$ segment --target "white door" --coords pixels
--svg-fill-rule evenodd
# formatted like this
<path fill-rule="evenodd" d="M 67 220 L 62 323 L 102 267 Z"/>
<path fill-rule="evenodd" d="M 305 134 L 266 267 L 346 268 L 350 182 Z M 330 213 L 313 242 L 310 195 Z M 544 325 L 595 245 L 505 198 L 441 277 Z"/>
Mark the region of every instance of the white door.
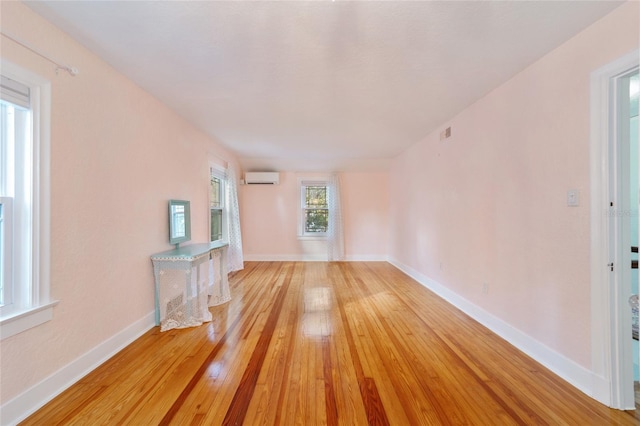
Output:
<path fill-rule="evenodd" d="M 638 99 L 634 87 L 639 75 L 636 69 L 616 77 L 613 85 L 616 92 L 613 107 L 615 128 L 610 160 L 616 166 L 612 168 L 611 178 L 613 199 L 616 214 L 612 220 L 613 229 L 611 242 L 614 249 L 614 271 L 612 283 L 615 297 L 613 304 L 617 304 L 618 313 L 612 315 L 612 321 L 617 321 L 617 333 L 619 341 L 618 364 L 620 391 L 620 400 L 625 408 L 635 407 L 634 381 L 638 379 L 636 371 L 640 354 L 633 355 L 638 346 L 631 333 L 632 314 L 629 302 L 631 295 L 638 293 L 637 255 L 633 248 L 638 246 L 638 199 L 639 183 L 638 162 L 637 105 Z M 634 269 L 634 259 L 636 264 Z"/>

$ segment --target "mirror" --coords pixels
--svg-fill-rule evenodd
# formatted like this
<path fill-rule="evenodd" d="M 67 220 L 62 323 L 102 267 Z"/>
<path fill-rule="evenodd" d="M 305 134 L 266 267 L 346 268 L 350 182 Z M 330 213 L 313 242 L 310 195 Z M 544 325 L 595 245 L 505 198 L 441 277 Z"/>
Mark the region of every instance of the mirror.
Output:
<path fill-rule="evenodd" d="M 190 240 L 191 227 L 190 224 L 190 202 L 181 200 L 169 200 L 169 242 L 172 244 L 176 244 L 176 248 L 178 248 L 179 244 Z"/>

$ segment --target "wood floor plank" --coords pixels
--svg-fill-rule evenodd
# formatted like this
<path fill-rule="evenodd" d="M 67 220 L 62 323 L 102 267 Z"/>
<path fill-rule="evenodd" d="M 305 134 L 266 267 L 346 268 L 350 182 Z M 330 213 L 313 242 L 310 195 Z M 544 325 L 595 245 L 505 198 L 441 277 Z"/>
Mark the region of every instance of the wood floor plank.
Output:
<path fill-rule="evenodd" d="M 205 410 L 198 418 L 199 424 L 219 424 L 224 423 L 226 417 L 228 422 L 241 424 L 243 415 L 247 411 L 240 411 L 247 402 L 242 399 L 248 392 L 252 392 L 255 387 L 254 374 L 258 369 L 254 365 L 265 349 L 261 345 L 273 334 L 265 330 L 272 312 L 264 306 L 272 307 L 278 296 L 282 294 L 282 285 L 287 279 L 289 268 L 279 266 L 261 286 L 264 291 L 260 298 L 261 303 L 268 299 L 267 304 L 257 303 L 250 314 L 241 316 L 242 320 L 231 335 L 226 347 L 229 355 L 220 388 L 235 389 L 235 393 L 225 392 L 216 392 L 220 379 L 212 381 L 201 375 L 195 375 L 196 382 L 192 391 L 187 396 L 173 423 L 182 424 L 190 421 L 191 413 L 196 410 Z M 229 416 L 241 416 L 230 421 Z M 209 407 L 220 407 L 210 411 Z M 226 416 L 220 414 L 226 411 Z M 249 368 L 254 362 L 253 367 Z"/>
<path fill-rule="evenodd" d="M 612 410 L 587 397 L 536 362 L 386 262 L 246 262 L 245 269 L 230 276 L 231 302 L 211 309 L 214 321 L 199 327 L 163 332 L 154 328 L 25 420 L 23 425 L 113 425 L 219 425 L 223 424 L 270 425 L 407 425 L 422 424 L 445 425 L 568 425 L 597 424 L 626 425 L 640 424 L 640 417 L 634 412 Z"/>
<path fill-rule="evenodd" d="M 408 366 L 414 376 L 421 377 L 426 373 L 432 379 L 423 390 L 425 395 L 430 395 L 429 400 L 437 416 L 436 423 L 445 424 L 449 422 L 453 424 L 467 424 L 471 421 L 454 401 L 467 401 L 470 395 L 464 395 L 466 387 L 462 386 L 453 386 L 448 389 L 437 385 L 444 380 L 454 383 L 464 383 L 475 382 L 484 387 L 481 379 L 471 371 L 465 365 L 436 334 L 432 334 L 435 339 L 430 339 L 427 345 L 420 346 L 420 335 L 416 336 L 410 341 L 402 339 L 394 333 L 391 324 L 395 325 L 403 320 L 403 317 L 393 318 L 385 318 L 378 306 L 384 306 L 383 302 L 380 302 L 370 308 L 374 317 L 379 318 L 383 326 L 387 331 L 387 337 L 393 341 L 392 348 L 405 349 L 403 353 L 408 354 L 411 347 L 418 349 L 422 348 L 420 352 L 432 354 L 426 367 L 435 367 L 423 372 L 420 368 L 422 363 L 418 360 L 406 354 L 403 364 Z M 482 401 L 483 412 L 479 413 L 473 413 L 476 421 L 488 422 L 505 414 L 517 424 L 523 423 L 518 414 L 508 406 L 494 404 L 501 401 L 493 394 Z M 360 284 L 364 285 L 362 278 L 368 276 L 366 270 L 360 270 L 357 279 Z M 478 398 L 489 390 L 485 387 L 484 392 L 480 393 L 476 390 L 472 393 Z M 430 329 L 427 324 L 422 324 L 422 327 L 416 327 L 425 332 Z M 393 294 L 385 294 L 384 301 L 393 300 Z M 453 373 L 444 378 L 442 376 L 447 373 Z M 448 408 L 443 412 L 443 406 Z M 409 347 L 404 344 L 410 342 Z M 484 420 L 480 414 L 485 415 Z"/>
<path fill-rule="evenodd" d="M 246 368 L 227 413 L 223 422 L 224 425 L 242 424 L 253 394 L 258 377 L 267 353 L 267 350 L 272 338 L 276 323 L 281 313 L 284 300 L 291 279 L 289 276 L 283 285 L 280 289 L 266 323 L 259 335 L 260 336 L 253 354 Z"/>
<path fill-rule="evenodd" d="M 411 424 L 467 424 L 463 416 L 459 414 L 452 403 L 454 399 L 448 394 L 441 395 L 437 391 L 439 387 L 433 385 L 438 376 L 432 373 L 428 386 L 425 381 L 416 381 L 412 379 L 421 376 L 416 372 L 420 362 L 414 358 L 417 363 L 408 362 L 406 351 L 402 351 L 402 347 L 392 327 L 386 325 L 393 309 L 387 309 L 383 314 L 384 306 L 394 305 L 394 301 L 387 292 L 379 292 L 374 295 L 369 294 L 364 284 L 359 277 L 351 276 L 361 289 L 367 300 L 365 307 L 373 322 L 375 322 L 380 330 L 371 335 L 385 335 L 385 339 L 370 339 L 375 345 L 380 358 L 387 361 L 382 364 L 382 370 L 397 372 L 392 376 L 392 384 L 397 393 Z M 448 408 L 445 412 L 442 407 L 444 402 Z M 412 340 L 410 345 L 414 348 L 416 341 Z"/>
<path fill-rule="evenodd" d="M 262 308 L 260 304 L 255 305 L 252 301 L 257 303 L 257 299 L 251 298 L 246 301 L 248 302 L 229 325 L 226 331 L 206 353 L 206 358 L 203 362 L 193 364 L 198 367 L 193 373 L 183 375 L 191 379 L 183 386 L 179 387 L 181 390 L 180 394 L 174 399 L 168 410 L 157 410 L 165 415 L 159 420 L 159 424 L 171 424 L 173 417 L 180 411 L 182 406 L 189 397 L 195 394 L 194 389 L 203 378 L 207 370 L 218 356 L 219 352 L 228 344 L 227 339 L 235 333 L 239 333 L 241 329 L 240 324 L 246 324 L 247 320 L 252 320 L 258 317 L 257 315 L 248 315 L 252 308 L 254 312 Z"/>

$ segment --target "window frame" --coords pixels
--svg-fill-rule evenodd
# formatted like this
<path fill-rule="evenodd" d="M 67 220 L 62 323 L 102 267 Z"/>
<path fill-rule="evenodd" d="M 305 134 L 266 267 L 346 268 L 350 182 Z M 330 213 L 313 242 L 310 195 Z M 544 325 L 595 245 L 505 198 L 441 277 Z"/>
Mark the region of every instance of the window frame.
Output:
<path fill-rule="evenodd" d="M 228 187 L 226 169 L 223 168 L 215 164 L 210 164 L 209 169 L 209 195 L 208 199 L 209 209 L 209 238 L 211 243 L 228 241 L 228 217 L 227 206 L 228 204 L 227 199 Z M 221 213 L 221 229 L 220 238 L 216 240 L 211 239 L 212 234 L 211 217 L 211 212 L 218 209 Z M 220 182 L 220 195 L 221 207 L 212 207 L 211 190 L 211 182 L 212 178 L 217 178 Z"/>
<path fill-rule="evenodd" d="M 32 72 L 7 61 L 3 61 L 2 75 L 25 85 L 30 88 L 31 132 L 31 175 L 31 209 L 30 236 L 24 238 L 30 258 L 30 265 L 28 271 L 30 278 L 21 289 L 21 295 L 13 294 L 21 299 L 11 309 L 3 309 L 0 315 L 0 340 L 7 338 L 53 319 L 53 307 L 59 302 L 50 300 L 50 127 L 51 105 L 51 83 L 46 79 Z M 13 243 L 20 237 L 13 232 Z M 17 220 L 14 214 L 12 222 L 14 226 Z M 13 252 L 13 265 L 17 261 Z M 15 266 L 12 272 L 16 273 Z"/>
<path fill-rule="evenodd" d="M 0 290 L 12 280 L 13 274 L 13 251 L 5 248 L 13 247 L 13 197 L 4 196 L 0 196 L 0 262 L 2 263 L 0 281 Z M 9 288 L 4 290 L 3 296 L 6 298 L 7 296 L 13 300 L 13 289 L 11 285 Z M 3 298 L 0 298 L 0 306 L 4 305 Z"/>
<path fill-rule="evenodd" d="M 306 214 L 307 210 L 327 210 L 327 215 L 330 215 L 329 208 L 330 186 L 328 180 L 322 179 L 299 179 L 299 197 L 298 230 L 298 239 L 313 240 L 325 240 L 328 235 L 328 230 L 324 232 L 310 232 L 306 230 Z M 306 187 L 321 186 L 326 188 L 327 208 L 311 208 L 306 205 Z"/>

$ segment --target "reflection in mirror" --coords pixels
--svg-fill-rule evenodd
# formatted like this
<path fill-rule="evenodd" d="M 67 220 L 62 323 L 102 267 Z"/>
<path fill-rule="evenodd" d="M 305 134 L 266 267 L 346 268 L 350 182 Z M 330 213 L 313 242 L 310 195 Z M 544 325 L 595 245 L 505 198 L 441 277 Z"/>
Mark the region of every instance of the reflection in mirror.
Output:
<path fill-rule="evenodd" d="M 171 244 L 176 244 L 176 248 L 178 248 L 180 243 L 185 242 L 190 240 L 190 202 L 181 200 L 169 200 L 169 240 Z"/>
<path fill-rule="evenodd" d="M 176 238 L 180 238 L 185 236 L 185 227 L 184 206 L 172 206 L 172 212 L 171 212 L 173 224 L 173 231 L 174 229 L 173 236 Z"/>

